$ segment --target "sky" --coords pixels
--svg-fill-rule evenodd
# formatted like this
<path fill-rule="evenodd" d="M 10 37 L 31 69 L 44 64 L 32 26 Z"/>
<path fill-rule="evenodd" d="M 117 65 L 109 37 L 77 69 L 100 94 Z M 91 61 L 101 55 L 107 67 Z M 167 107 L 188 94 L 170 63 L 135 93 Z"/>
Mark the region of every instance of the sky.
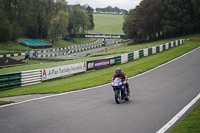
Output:
<path fill-rule="evenodd" d="M 127 10 L 134 9 L 138 4 L 139 6 L 140 1 L 143 1 L 141 0 L 66 0 L 70 6 L 71 5 L 78 4 L 83 5 L 87 4 L 93 8 L 94 8 L 94 9 L 98 7 L 100 8 L 104 8 L 108 6 L 117 7 L 121 9 L 123 9 Z"/>

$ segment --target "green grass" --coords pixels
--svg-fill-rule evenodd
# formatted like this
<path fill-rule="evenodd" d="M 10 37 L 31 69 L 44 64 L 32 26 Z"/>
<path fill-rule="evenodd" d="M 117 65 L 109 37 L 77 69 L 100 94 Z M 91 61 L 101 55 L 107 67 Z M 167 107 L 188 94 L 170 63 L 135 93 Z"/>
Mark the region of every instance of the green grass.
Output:
<path fill-rule="evenodd" d="M 74 39 L 74 41 L 70 42 L 71 41 L 67 41 L 60 39 L 53 44 L 53 48 L 61 48 L 75 45 L 89 43 L 90 42 L 92 42 L 98 39 L 92 38 L 80 38 L 78 39 Z"/>
<path fill-rule="evenodd" d="M 45 82 L 41 84 L 12 89 L 12 90 L 1 91 L 0 96 L 1 97 L 15 96 L 20 95 L 35 94 L 56 93 L 78 90 L 103 84 L 111 82 L 110 81 L 115 69 L 120 66 L 112 66 L 114 67 L 112 67 L 92 72 L 90 72 L 70 77 L 62 79 L 58 79 L 53 81 Z M 195 35 L 188 41 L 186 40 L 184 45 L 179 46 L 171 49 L 164 52 L 147 57 L 134 61 L 128 63 L 123 65 L 120 65 L 123 71 L 125 71 L 128 77 L 136 75 L 151 69 L 157 66 L 169 61 L 186 53 L 200 46 L 200 39 L 194 39 L 199 37 L 199 35 Z"/>
<path fill-rule="evenodd" d="M 7 42 L 0 42 L 0 54 L 4 54 L 17 53 L 21 53 L 26 51 L 27 49 L 27 47 L 19 44 L 17 41 L 9 41 Z M 82 44 L 92 42 L 96 40 L 95 38 L 82 38 L 78 39 L 74 39 L 74 41 L 70 42 L 71 41 L 67 41 L 60 39 L 53 44 L 53 48 L 59 48 L 71 46 L 79 44 Z M 28 48 L 28 50 L 32 50 L 32 48 Z"/>
<path fill-rule="evenodd" d="M 4 54 L 15 53 L 21 53 L 26 51 L 27 49 L 27 47 L 21 45 L 17 42 L 11 41 L 7 42 L 0 42 L 0 54 Z"/>
<path fill-rule="evenodd" d="M 192 113 L 187 116 L 183 122 L 174 129 L 171 133 L 200 133 L 200 105 L 198 105 L 193 111 Z"/>
<path fill-rule="evenodd" d="M 7 104 L 14 103 L 11 101 L 0 101 L 0 106 Z"/>
<path fill-rule="evenodd" d="M 123 15 L 113 15 L 99 14 L 95 14 L 93 15 L 94 19 L 95 26 L 94 30 L 104 34 L 124 34 L 122 28 L 123 27 L 123 23 L 124 19 L 123 20 Z"/>
<path fill-rule="evenodd" d="M 173 41 L 180 39 L 181 37 L 178 38 L 166 39 L 165 40 L 157 41 L 150 43 L 145 43 L 141 44 L 131 45 L 124 47 L 117 47 L 119 48 L 112 49 L 102 52 L 91 54 L 91 56 L 102 55 L 117 56 L 121 54 L 129 53 L 134 51 L 147 48 L 160 45 L 163 44 Z"/>

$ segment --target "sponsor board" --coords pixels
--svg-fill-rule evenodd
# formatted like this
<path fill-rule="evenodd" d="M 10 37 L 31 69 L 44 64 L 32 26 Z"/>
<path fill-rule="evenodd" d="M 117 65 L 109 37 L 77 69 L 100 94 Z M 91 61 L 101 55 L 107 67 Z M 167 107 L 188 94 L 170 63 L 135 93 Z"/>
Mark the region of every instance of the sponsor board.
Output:
<path fill-rule="evenodd" d="M 42 70 L 42 81 L 51 79 L 60 77 L 69 75 L 79 73 L 86 71 L 86 63 L 84 62 L 82 63 L 80 63 L 68 65 L 56 67 L 50 68 L 46 68 Z"/>
<path fill-rule="evenodd" d="M 99 60 L 95 60 L 94 63 L 94 68 L 96 69 L 100 69 L 105 68 L 110 66 L 110 59 L 101 59 Z"/>
<path fill-rule="evenodd" d="M 115 65 L 115 59 L 113 58 L 109 58 L 105 59 L 101 59 L 99 60 L 89 61 L 87 63 L 87 70 L 99 69 L 106 68 L 112 65 Z"/>
<path fill-rule="evenodd" d="M 115 65 L 115 58 L 110 58 L 110 65 Z"/>
<path fill-rule="evenodd" d="M 94 68 L 94 62 L 92 61 L 88 61 L 87 64 L 87 70 L 93 70 Z"/>
<path fill-rule="evenodd" d="M 71 37 L 74 38 L 98 38 L 113 39 L 124 39 L 125 37 L 125 35 L 117 35 L 103 34 L 71 34 Z"/>

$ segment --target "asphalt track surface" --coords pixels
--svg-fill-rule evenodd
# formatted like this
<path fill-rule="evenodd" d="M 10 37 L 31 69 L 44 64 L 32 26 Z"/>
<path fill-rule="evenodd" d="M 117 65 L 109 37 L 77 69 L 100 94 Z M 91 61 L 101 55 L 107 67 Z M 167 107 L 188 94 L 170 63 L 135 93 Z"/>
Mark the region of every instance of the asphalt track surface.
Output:
<path fill-rule="evenodd" d="M 139 76 L 128 79 L 131 87 L 131 100 L 128 102 L 124 102 L 120 104 L 116 104 L 114 100 L 114 94 L 110 85 L 105 85 L 98 87 L 87 89 L 87 90 L 64 94 L 57 96 L 27 102 L 4 107 L 0 107 L 0 132 L 3 133 L 154 133 L 160 129 L 163 126 L 183 108 L 195 97 L 200 93 L 200 52 L 200 48 L 178 59 Z"/>

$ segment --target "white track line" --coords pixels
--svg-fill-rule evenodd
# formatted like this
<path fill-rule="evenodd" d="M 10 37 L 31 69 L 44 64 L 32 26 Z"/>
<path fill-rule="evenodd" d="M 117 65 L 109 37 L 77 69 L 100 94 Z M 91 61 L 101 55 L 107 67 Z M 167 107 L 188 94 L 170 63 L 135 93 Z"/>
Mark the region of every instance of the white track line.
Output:
<path fill-rule="evenodd" d="M 105 86 L 109 85 L 111 83 L 107 83 L 109 84 L 106 84 L 94 87 L 81 90 L 68 92 L 58 94 L 50 95 L 51 96 L 46 96 L 38 98 L 28 100 L 20 102 L 14 103 L 9 104 L 0 106 L 0 108 L 8 107 L 11 106 L 20 104 L 29 102 L 39 100 L 48 98 L 53 97 L 60 96 L 64 95 L 69 94 L 80 92 L 94 89 Z M 152 69 L 148 71 L 137 75 L 129 78 L 130 79 L 135 78 L 150 72 L 155 70 L 174 61 L 187 55 L 200 48 L 200 47 L 197 48 L 185 54 L 170 61 L 159 66 Z"/>
<path fill-rule="evenodd" d="M 200 98 L 200 93 L 188 104 L 176 115 L 165 125 L 159 130 L 155 133 L 163 133 L 167 131 L 180 117 L 181 119 L 181 117 L 185 112 L 189 110 L 189 108 L 193 106 Z"/>

